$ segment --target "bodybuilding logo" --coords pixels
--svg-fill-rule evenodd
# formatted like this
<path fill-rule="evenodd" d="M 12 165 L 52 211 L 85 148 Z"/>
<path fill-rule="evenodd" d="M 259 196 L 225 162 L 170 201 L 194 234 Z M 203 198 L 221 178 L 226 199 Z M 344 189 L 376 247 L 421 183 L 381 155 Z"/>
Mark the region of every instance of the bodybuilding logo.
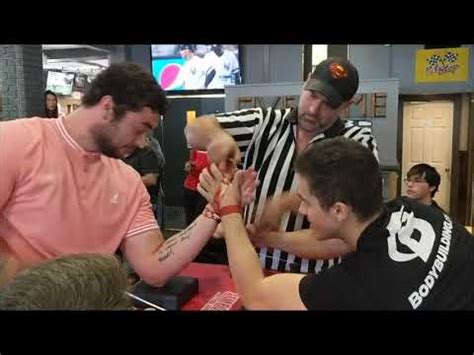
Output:
<path fill-rule="evenodd" d="M 422 219 L 414 217 L 413 213 L 405 212 L 403 206 L 400 211 L 392 213 L 390 221 L 386 227 L 390 234 L 388 241 L 388 253 L 391 259 L 398 262 L 406 262 L 414 259 L 418 257 L 426 263 L 432 251 L 435 239 L 435 233 L 431 225 L 426 221 Z M 406 246 L 405 251 L 400 251 L 397 244 Z M 409 252 L 405 252 L 408 248 Z"/>

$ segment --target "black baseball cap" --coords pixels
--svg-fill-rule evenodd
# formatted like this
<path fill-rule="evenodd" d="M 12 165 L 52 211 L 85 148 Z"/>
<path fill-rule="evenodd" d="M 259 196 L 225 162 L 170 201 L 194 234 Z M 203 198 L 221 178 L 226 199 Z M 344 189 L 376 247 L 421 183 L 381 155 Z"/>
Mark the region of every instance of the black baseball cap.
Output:
<path fill-rule="evenodd" d="M 325 60 L 318 64 L 313 71 L 309 79 L 304 86 L 305 90 L 317 91 L 324 95 L 327 99 L 330 105 L 335 108 L 339 107 L 342 103 L 348 101 L 354 96 L 358 89 L 359 83 L 359 77 L 357 69 L 346 59 L 336 57 L 332 57 Z"/>

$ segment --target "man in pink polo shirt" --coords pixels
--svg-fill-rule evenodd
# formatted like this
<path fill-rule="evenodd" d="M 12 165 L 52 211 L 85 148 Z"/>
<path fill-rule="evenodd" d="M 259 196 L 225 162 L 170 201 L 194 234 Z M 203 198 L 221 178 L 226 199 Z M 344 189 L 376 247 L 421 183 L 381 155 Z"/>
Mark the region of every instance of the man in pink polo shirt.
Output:
<path fill-rule="evenodd" d="M 20 119 L 0 123 L 0 261 L 4 263 L 6 272 L 1 275 L 0 284 L 8 281 L 22 269 L 57 256 L 84 253 L 97 253 L 114 254 L 119 247 L 134 270 L 147 282 L 154 285 L 161 285 L 192 261 L 211 236 L 217 225 L 215 213 L 201 215 L 183 231 L 164 241 L 158 225 L 153 215 L 148 193 L 137 172 L 120 160 L 135 149 L 144 146 L 146 134 L 158 125 L 160 115 L 164 114 L 167 106 L 165 95 L 153 77 L 139 66 L 131 63 L 112 64 L 97 76 L 82 99 L 82 106 L 66 117 L 55 120 L 45 120 L 40 118 Z"/>

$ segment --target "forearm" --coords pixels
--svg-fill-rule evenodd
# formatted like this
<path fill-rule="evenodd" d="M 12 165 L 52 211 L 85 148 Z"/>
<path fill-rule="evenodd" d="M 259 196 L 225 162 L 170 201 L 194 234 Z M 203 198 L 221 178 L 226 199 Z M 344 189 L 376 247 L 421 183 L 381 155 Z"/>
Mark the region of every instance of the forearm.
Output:
<path fill-rule="evenodd" d="M 157 181 L 158 174 L 154 173 L 150 173 L 143 175 L 141 178 L 142 181 L 146 187 L 150 187 L 156 185 Z"/>
<path fill-rule="evenodd" d="M 298 213 L 299 207 L 301 203 L 301 199 L 299 197 L 296 193 L 288 192 L 286 192 L 281 195 L 274 198 L 279 200 L 278 203 L 281 210 L 286 211 L 290 211 L 294 213 Z"/>
<path fill-rule="evenodd" d="M 323 260 L 339 257 L 351 251 L 351 248 L 346 243 L 339 239 L 332 239 L 320 240 L 313 230 L 309 229 L 290 232 L 269 232 L 265 239 L 266 243 L 266 246 L 273 248 L 280 249 L 303 258 Z"/>
<path fill-rule="evenodd" d="M 221 127 L 218 122 L 216 118 L 212 116 L 205 116 L 197 119 L 191 123 L 186 126 L 185 131 L 185 135 L 188 143 L 192 146 L 198 149 L 207 150 L 207 148 L 215 137 L 223 134 L 227 134 Z"/>
<path fill-rule="evenodd" d="M 174 235 L 161 244 L 161 245 L 153 254 L 150 269 L 154 271 L 151 283 L 158 286 L 164 284 L 172 277 L 178 273 L 188 264 L 194 260 L 194 259 L 213 234 L 218 222 L 210 218 L 205 217 L 201 215 L 184 230 Z"/>
<path fill-rule="evenodd" d="M 237 214 L 230 214 L 222 218 L 222 223 L 224 230 L 229 264 L 234 282 L 235 282 L 236 288 L 242 299 L 244 306 L 255 303 L 258 298 L 259 289 L 264 279 L 264 275 L 259 262 L 258 256 L 248 237 L 246 229 L 241 216 Z"/>

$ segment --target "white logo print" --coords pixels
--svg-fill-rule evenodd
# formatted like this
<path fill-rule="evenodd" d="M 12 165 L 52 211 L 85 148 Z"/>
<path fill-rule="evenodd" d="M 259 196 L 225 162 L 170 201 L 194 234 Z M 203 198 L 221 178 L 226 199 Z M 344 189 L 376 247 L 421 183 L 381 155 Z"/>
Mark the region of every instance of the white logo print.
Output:
<path fill-rule="evenodd" d="M 435 239 L 435 233 L 431 225 L 425 220 L 414 217 L 413 212 L 409 213 L 403 211 L 404 207 L 402 207 L 400 211 L 392 213 L 389 224 L 386 227 L 390 234 L 388 241 L 388 253 L 391 259 L 398 262 L 404 262 L 412 260 L 419 257 L 426 263 L 432 251 Z M 411 253 L 403 253 L 397 250 L 397 238 L 400 243 L 403 244 L 413 251 Z M 418 241 L 412 237 L 416 229 L 420 233 L 419 241 Z"/>
<path fill-rule="evenodd" d="M 118 204 L 118 201 L 119 193 L 115 193 L 112 197 L 110 201 L 113 204 Z"/>

